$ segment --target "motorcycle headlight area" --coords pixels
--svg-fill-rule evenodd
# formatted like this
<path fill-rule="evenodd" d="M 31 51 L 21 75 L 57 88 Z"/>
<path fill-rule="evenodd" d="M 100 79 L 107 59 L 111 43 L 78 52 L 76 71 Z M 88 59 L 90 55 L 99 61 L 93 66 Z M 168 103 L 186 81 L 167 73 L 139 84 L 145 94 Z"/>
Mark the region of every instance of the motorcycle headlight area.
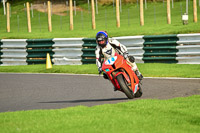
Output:
<path fill-rule="evenodd" d="M 111 71 L 109 69 L 105 69 L 106 72 Z"/>

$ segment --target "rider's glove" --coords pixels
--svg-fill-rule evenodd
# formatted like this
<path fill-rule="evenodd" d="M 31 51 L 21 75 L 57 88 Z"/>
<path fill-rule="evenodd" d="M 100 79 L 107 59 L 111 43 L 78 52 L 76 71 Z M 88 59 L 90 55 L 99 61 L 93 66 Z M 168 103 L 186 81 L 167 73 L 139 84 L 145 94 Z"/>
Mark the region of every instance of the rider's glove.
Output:
<path fill-rule="evenodd" d="M 102 68 L 100 67 L 98 68 L 99 74 L 102 72 Z"/>
<path fill-rule="evenodd" d="M 124 52 L 123 55 L 123 56 L 126 60 L 128 57 L 128 52 Z"/>

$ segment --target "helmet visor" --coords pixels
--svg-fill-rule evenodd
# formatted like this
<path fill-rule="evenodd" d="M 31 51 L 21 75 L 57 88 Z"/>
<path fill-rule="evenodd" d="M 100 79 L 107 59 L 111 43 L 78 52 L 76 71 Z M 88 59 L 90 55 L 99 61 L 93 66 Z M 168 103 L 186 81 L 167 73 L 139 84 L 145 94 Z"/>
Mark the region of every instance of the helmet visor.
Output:
<path fill-rule="evenodd" d="M 106 44 L 106 41 L 104 40 L 102 40 L 97 42 L 99 43 L 97 44 L 101 45 Z"/>
<path fill-rule="evenodd" d="M 98 45 L 103 48 L 104 47 L 105 47 L 107 43 L 106 44 L 106 40 L 100 40 L 102 41 L 97 41 Z"/>

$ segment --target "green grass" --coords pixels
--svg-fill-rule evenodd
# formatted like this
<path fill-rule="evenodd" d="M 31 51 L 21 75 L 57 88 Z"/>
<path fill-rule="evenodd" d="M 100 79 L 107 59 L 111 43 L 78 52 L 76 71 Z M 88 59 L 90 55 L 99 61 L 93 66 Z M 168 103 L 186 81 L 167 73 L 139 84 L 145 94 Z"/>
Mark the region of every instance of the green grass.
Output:
<path fill-rule="evenodd" d="M 92 133 L 96 132 L 101 133 L 129 133 L 127 132 L 134 133 L 190 133 L 199 133 L 200 129 L 200 95 L 195 95 L 190 97 L 182 98 L 176 98 L 168 100 L 147 99 L 143 100 L 134 100 L 127 102 L 115 104 L 108 104 L 90 107 L 82 106 L 72 107 L 63 109 L 47 110 L 38 110 L 24 111 L 10 112 L 0 113 L 0 132 L 3 133 L 19 132 L 23 133 L 32 132 L 44 132 L 53 133 L 68 132 L 72 133 L 77 132 Z"/>
<path fill-rule="evenodd" d="M 144 26 L 140 26 L 139 8 L 136 3 L 126 4 L 122 4 L 122 12 L 120 13 L 121 23 L 121 27 L 116 29 L 116 23 L 115 10 L 112 5 L 98 5 L 99 13 L 96 17 L 96 30 L 92 30 L 91 17 L 91 12 L 88 12 L 88 8 L 87 1 L 83 2 L 84 1 L 76 1 L 83 10 L 83 16 L 81 16 L 81 11 L 77 11 L 77 16 L 74 15 L 74 30 L 72 31 L 69 30 L 69 15 L 65 16 L 53 15 L 52 18 L 53 32 L 48 32 L 47 14 L 45 13 L 38 12 L 34 9 L 34 16 L 31 20 L 32 26 L 32 33 L 27 33 L 27 21 L 24 9 L 24 4 L 25 0 L 20 1 L 22 2 L 12 2 L 11 30 L 10 34 L 6 32 L 6 18 L 3 14 L 2 4 L 0 4 L 0 39 L 7 38 L 58 38 L 81 37 L 85 37 L 94 38 L 98 30 L 105 30 L 109 33 L 110 37 L 118 36 L 147 35 L 173 34 L 186 33 L 196 33 L 200 32 L 200 25 L 193 22 L 193 6 L 189 6 L 189 25 L 182 25 L 181 14 L 185 13 L 185 2 L 186 1 L 182 0 L 178 2 L 174 2 L 174 8 L 171 8 L 171 16 L 172 24 L 167 24 L 166 9 L 166 2 L 164 3 L 164 7 L 162 2 L 155 2 L 157 3 L 148 2 L 148 8 L 144 10 Z M 17 16 L 19 16 L 19 30 L 18 25 Z M 200 13 L 198 13 L 198 18 L 200 18 Z M 69 14 L 69 11 L 66 12 Z M 196 7 L 199 8 L 199 6 Z"/>
<path fill-rule="evenodd" d="M 138 64 L 138 67 L 144 75 L 144 76 L 149 77 L 185 77 L 190 78 L 194 77 L 199 78 L 200 76 L 200 65 L 190 64 L 171 64 L 157 63 L 151 64 L 153 63 L 146 63 L 144 64 Z"/>
<path fill-rule="evenodd" d="M 189 133 L 187 132 L 198 133 L 200 130 L 200 95 L 183 98 L 178 98 L 167 100 L 145 99 L 147 100 L 134 100 L 122 103 L 102 105 L 90 107 L 82 106 L 72 107 L 64 109 L 48 110 L 37 110 L 0 113 L 0 133 L 25 132 L 50 132 L 54 133 L 61 132 L 103 132 L 114 133 L 129 132 L 140 133 L 144 132 L 151 133 L 161 133 L 165 132 L 174 133 Z M 81 37 L 88 37 L 93 38 L 98 30 L 107 30 L 111 37 L 118 36 L 174 34 L 185 33 L 195 33 L 200 32 L 200 25 L 197 23 L 193 23 L 192 10 L 192 6 L 189 7 L 189 25 L 182 25 L 181 15 L 185 10 L 185 1 L 176 2 L 174 4 L 174 8 L 171 9 L 172 15 L 172 24 L 168 25 L 166 18 L 166 1 L 164 7 L 162 2 L 152 3 L 148 3 L 148 9 L 144 10 L 145 20 L 145 26 L 140 26 L 139 17 L 139 9 L 136 4 L 123 4 L 121 16 L 121 27 L 116 29 L 115 11 L 113 12 L 112 5 L 99 6 L 99 13 L 96 17 L 97 30 L 92 30 L 91 21 L 91 14 L 87 12 L 87 4 L 83 4 L 83 0 L 77 1 L 77 4 L 84 9 L 82 19 L 81 14 L 80 10 L 75 17 L 74 15 L 74 31 L 69 31 L 69 16 L 65 16 L 61 17 L 57 15 L 52 15 L 53 32 L 48 32 L 47 15 L 44 13 L 40 13 L 34 10 L 34 18 L 32 18 L 32 33 L 27 33 L 27 23 L 23 5 L 25 0 L 17 0 L 12 3 L 11 33 L 6 33 L 6 18 L 3 14 L 2 4 L 0 4 L 0 39 L 7 38 L 58 38 Z M 158 64 L 146 63 L 144 64 L 138 64 L 138 67 L 145 77 L 189 77 L 200 78 L 200 65 L 166 64 Z M 72 66 L 68 65 L 62 66 L 54 66 L 51 70 L 46 70 L 46 65 L 9 66 L 0 66 L 0 72 L 23 73 L 65 73 L 88 74 L 98 74 L 96 64 L 84 65 Z M 17 24 L 17 17 L 19 14 L 19 30 Z M 105 12 L 107 12 L 107 20 L 105 16 Z M 182 2 L 182 11 L 180 7 L 181 2 Z M 155 10 L 157 14 L 153 14 Z M 198 19 L 200 16 L 198 12 Z M 39 21 L 39 15 L 40 17 L 40 24 Z"/>
<path fill-rule="evenodd" d="M 151 63 L 139 64 L 140 63 L 137 64 L 139 69 L 145 77 L 175 77 L 200 78 L 200 65 L 190 64 L 173 64 L 155 63 Z M 53 68 L 51 69 L 46 70 L 46 66 L 44 65 L 35 65 L 17 66 L 0 66 L 0 72 L 22 73 L 65 73 L 84 74 L 98 74 L 97 68 L 95 64 L 92 64 L 88 65 L 62 65 L 53 65 Z"/>

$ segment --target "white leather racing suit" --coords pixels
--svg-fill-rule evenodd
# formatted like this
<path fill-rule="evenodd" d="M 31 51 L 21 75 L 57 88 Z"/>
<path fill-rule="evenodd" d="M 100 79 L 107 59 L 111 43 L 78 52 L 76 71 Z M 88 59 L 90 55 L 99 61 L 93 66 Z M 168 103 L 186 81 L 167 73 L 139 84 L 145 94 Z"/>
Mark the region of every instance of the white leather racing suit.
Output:
<path fill-rule="evenodd" d="M 103 54 L 105 59 L 107 59 L 115 55 L 115 52 L 117 52 L 120 54 L 121 52 L 122 54 L 126 53 L 128 54 L 127 48 L 122 44 L 116 40 L 112 39 L 109 39 L 107 45 L 103 48 L 98 45 L 97 44 L 95 52 L 96 56 L 96 64 L 98 68 L 102 67 L 101 58 L 101 54 Z M 133 63 L 131 63 L 128 59 L 127 57 L 127 60 L 130 64 L 132 68 L 133 71 L 136 71 L 137 70 L 137 66 L 135 62 Z M 120 53 L 118 52 L 119 50 L 120 52 Z"/>

